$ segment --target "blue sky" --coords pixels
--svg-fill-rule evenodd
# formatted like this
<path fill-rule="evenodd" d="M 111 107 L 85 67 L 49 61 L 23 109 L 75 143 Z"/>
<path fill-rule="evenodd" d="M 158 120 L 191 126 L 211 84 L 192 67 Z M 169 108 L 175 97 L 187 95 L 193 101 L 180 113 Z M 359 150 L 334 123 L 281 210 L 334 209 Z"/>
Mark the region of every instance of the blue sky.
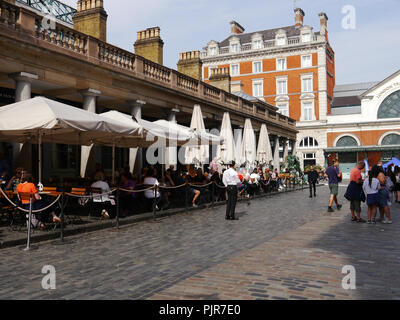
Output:
<path fill-rule="evenodd" d="M 211 40 L 221 41 L 230 35 L 229 21 L 236 20 L 249 32 L 285 26 L 294 25 L 293 0 L 146 0 L 104 0 L 105 8 L 108 13 L 108 42 L 133 52 L 133 44 L 137 38 L 136 31 L 159 25 L 161 29 L 161 35 L 164 42 L 164 65 L 175 69 L 180 52 L 195 50 L 200 50 Z M 319 31 L 319 20 L 318 13 L 324 12 L 329 16 L 328 27 L 330 42 L 336 54 L 336 70 L 337 84 L 373 81 L 380 81 L 400 69 L 400 21 L 399 17 L 400 7 L 400 0 L 298 0 L 296 5 L 305 11 L 305 24 L 314 27 L 314 31 Z M 352 5 L 356 10 L 356 28 L 352 30 L 342 29 L 342 8 L 346 5 Z M 75 7 L 77 0 L 61 0 Z"/>

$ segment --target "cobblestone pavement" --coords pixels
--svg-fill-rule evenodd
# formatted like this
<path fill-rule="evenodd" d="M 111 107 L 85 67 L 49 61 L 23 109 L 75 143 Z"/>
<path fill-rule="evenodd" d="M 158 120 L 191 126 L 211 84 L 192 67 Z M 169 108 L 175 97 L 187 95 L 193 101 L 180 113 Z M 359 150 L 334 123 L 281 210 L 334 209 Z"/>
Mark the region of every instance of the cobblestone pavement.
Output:
<path fill-rule="evenodd" d="M 326 214 L 327 187 L 319 187 L 317 198 L 309 199 L 307 190 L 255 200 L 248 207 L 246 203 L 240 203 L 237 209 L 240 221 L 224 221 L 224 207 L 175 215 L 161 220 L 141 222 L 124 228 L 119 231 L 107 230 L 71 237 L 72 243 L 57 247 L 51 242 L 40 243 L 38 250 L 27 253 L 14 248 L 0 250 L 0 299 L 108 299 L 185 298 L 194 299 L 319 298 L 395 298 L 400 297 L 398 274 L 399 250 L 395 244 L 400 230 L 397 215 L 399 207 L 394 214 L 394 224 L 390 226 L 369 226 L 349 223 L 346 209 L 330 215 Z M 342 277 L 340 267 L 345 264 L 353 264 L 357 270 L 357 290 L 353 292 L 344 292 L 340 285 Z M 44 265 L 52 265 L 56 268 L 57 290 L 46 291 L 41 288 L 42 275 L 41 270 Z"/>

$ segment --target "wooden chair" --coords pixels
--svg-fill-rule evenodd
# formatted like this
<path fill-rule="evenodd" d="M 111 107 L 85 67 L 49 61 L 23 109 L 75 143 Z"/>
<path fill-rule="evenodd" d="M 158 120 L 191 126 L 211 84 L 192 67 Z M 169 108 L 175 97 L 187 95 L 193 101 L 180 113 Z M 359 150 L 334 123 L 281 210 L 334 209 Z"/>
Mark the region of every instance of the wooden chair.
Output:
<path fill-rule="evenodd" d="M 87 191 L 86 188 L 76 188 L 72 187 L 71 190 L 70 194 L 78 196 L 83 196 L 87 195 Z M 76 215 L 65 215 L 69 222 L 73 223 L 72 224 L 77 221 L 81 224 L 83 222 L 80 216 L 75 214 Z M 83 206 L 85 206 L 84 204 Z"/>
<path fill-rule="evenodd" d="M 17 195 L 21 206 L 24 206 L 23 202 L 28 200 L 28 204 L 25 204 L 27 208 L 28 210 L 29 208 L 29 203 L 32 198 L 32 204 L 34 201 L 34 196 L 36 196 L 32 193 L 18 193 Z M 26 212 L 21 212 L 22 216 L 25 216 L 25 219 L 22 219 L 25 225 L 28 226 L 29 216 L 30 215 Z M 31 225 L 31 230 L 34 230 L 35 228 L 35 227 L 32 223 Z M 34 215 L 32 212 L 32 216 Z"/>

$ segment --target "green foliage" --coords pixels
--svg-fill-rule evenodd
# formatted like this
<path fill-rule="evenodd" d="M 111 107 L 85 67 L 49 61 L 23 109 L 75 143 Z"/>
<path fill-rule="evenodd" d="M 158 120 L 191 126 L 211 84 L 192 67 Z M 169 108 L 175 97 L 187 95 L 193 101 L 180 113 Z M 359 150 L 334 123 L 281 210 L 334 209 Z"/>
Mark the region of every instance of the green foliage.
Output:
<path fill-rule="evenodd" d="M 294 176 L 296 177 L 296 184 L 298 185 L 302 183 L 306 183 L 305 179 L 304 174 L 301 168 L 299 159 L 297 156 L 293 155 L 289 155 L 286 160 L 285 165 L 284 163 L 283 168 L 288 169 L 289 173 Z"/>

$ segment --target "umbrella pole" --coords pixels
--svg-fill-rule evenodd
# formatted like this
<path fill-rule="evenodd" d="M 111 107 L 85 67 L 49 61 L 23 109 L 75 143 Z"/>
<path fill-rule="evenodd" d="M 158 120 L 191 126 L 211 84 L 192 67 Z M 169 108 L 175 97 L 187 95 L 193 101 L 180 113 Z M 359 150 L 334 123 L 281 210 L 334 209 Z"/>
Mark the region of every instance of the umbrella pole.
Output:
<path fill-rule="evenodd" d="M 39 181 L 38 185 L 41 186 L 42 184 L 42 149 L 42 137 L 40 132 L 39 130 L 38 139 L 38 169 Z"/>
<path fill-rule="evenodd" d="M 112 183 L 114 186 L 115 182 L 115 140 L 113 141 L 112 152 Z"/>

